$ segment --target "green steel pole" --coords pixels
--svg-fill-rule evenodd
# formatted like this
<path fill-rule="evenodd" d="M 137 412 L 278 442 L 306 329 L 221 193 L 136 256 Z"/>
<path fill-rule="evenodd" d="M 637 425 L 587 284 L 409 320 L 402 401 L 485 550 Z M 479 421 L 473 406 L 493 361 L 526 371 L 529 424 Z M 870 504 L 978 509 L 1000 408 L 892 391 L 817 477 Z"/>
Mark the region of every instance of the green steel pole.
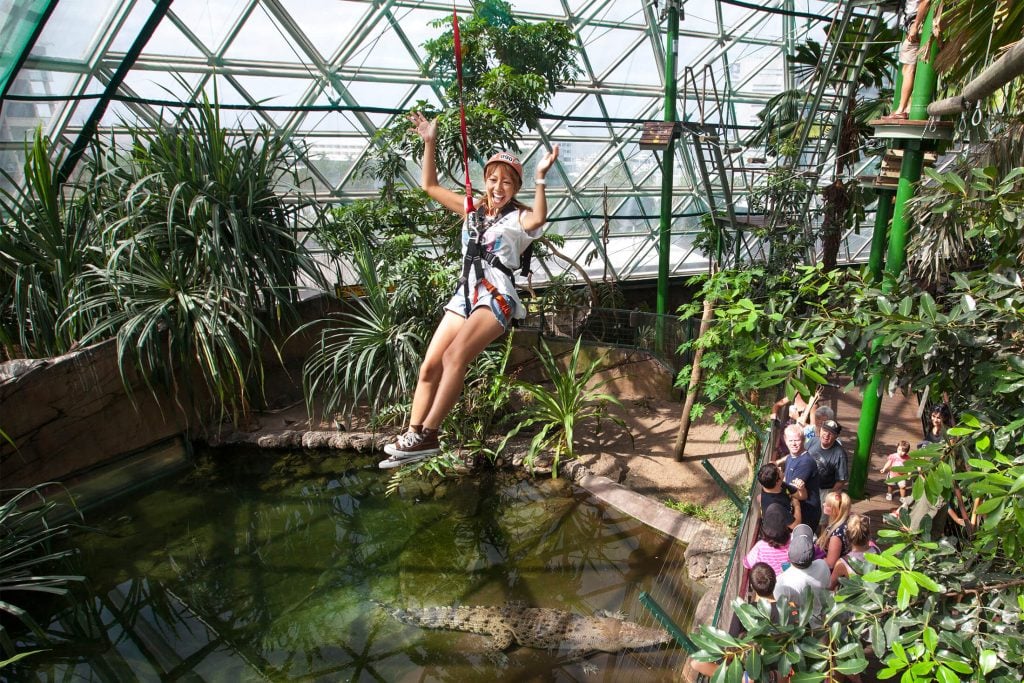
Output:
<path fill-rule="evenodd" d="M 882 271 L 884 264 L 884 257 L 887 240 L 887 227 L 892 214 L 893 199 L 894 195 L 889 189 L 878 191 L 879 196 L 872 236 L 871 249 L 869 260 L 869 271 L 871 275 L 872 282 L 878 284 L 882 279 Z"/>
<path fill-rule="evenodd" d="M 905 266 L 909 221 L 906 203 L 913 197 L 916 184 L 920 177 L 923 164 L 923 152 L 920 141 L 909 141 L 905 149 L 893 212 L 892 228 L 890 232 L 885 271 L 893 278 L 882 282 L 883 293 L 889 291 L 895 278 L 899 276 Z M 858 427 L 858 440 L 850 475 L 849 492 L 852 497 L 862 497 L 870 464 L 871 449 L 876 432 L 881 403 L 881 375 L 875 374 L 865 388 Z M 923 120 L 927 118 L 927 106 L 934 97 L 936 86 L 936 75 L 931 63 L 938 50 L 937 40 L 929 40 L 930 50 L 927 60 L 918 60 L 915 70 L 909 117 L 913 120 Z M 931 35 L 934 7 L 934 3 L 929 9 L 922 30 L 922 40 Z M 874 343 L 870 352 L 874 353 L 878 348 Z"/>
<path fill-rule="evenodd" d="M 671 217 L 672 209 L 675 136 L 663 154 L 662 163 L 662 180 L 659 237 L 659 267 L 657 297 L 657 313 L 662 316 L 668 313 L 669 254 L 671 242 Z M 669 0 L 667 8 L 668 32 L 666 50 L 665 77 L 664 121 L 675 122 L 677 118 L 676 107 L 676 62 L 678 47 L 679 13 L 676 0 Z M 662 334 L 658 334 L 659 346 L 662 340 Z"/>

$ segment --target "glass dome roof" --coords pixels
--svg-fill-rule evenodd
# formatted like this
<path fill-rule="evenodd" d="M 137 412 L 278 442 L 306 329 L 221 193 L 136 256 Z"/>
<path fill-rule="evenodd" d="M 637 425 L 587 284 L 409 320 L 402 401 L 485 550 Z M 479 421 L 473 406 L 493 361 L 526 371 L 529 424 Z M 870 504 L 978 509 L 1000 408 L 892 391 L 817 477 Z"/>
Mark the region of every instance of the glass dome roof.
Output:
<path fill-rule="evenodd" d="M 438 35 L 431 22 L 451 16 L 452 3 L 408 0 L 35 0 L 0 1 L 5 40 L 0 71 L 4 89 L 0 119 L 0 167 L 18 176 L 27 139 L 38 126 L 60 147 L 73 145 L 93 121 L 103 136 L 134 126 L 166 126 L 182 107 L 206 94 L 222 104 L 222 123 L 232 130 L 268 125 L 300 141 L 295 153 L 304 155 L 317 196 L 326 203 L 373 196 L 378 188 L 355 170 L 370 148 L 374 131 L 421 99 L 440 104 L 441 91 L 423 71 L 425 41 Z M 665 0 L 516 0 L 511 7 L 520 21 L 565 21 L 575 34 L 582 76 L 555 96 L 537 131 L 524 131 L 521 146 L 526 160 L 548 145 L 559 142 L 562 154 L 548 181 L 551 229 L 566 236 L 565 251 L 582 259 L 595 248 L 606 255 L 610 274 L 622 280 L 657 276 L 662 153 L 638 146 L 644 122 L 664 119 L 666 44 Z M 714 123 L 721 132 L 718 143 L 739 167 L 745 155 L 762 156 L 738 144 L 758 122 L 757 115 L 769 98 L 796 83 L 784 55 L 808 37 L 821 41 L 838 4 L 813 0 L 768 0 L 764 2 L 692 0 L 681 5 L 677 76 L 679 121 Z M 671 147 L 674 158 L 670 275 L 705 271 L 707 261 L 692 245 L 701 217 L 726 199 L 702 180 L 701 162 L 685 135 Z M 730 207 L 744 211 L 747 179 L 729 172 Z M 846 258 L 858 258 L 865 242 L 851 233 Z M 420 170 L 410 161 L 406 181 L 416 186 Z M 459 1 L 460 14 L 473 8 Z M 590 265 L 600 275 L 604 263 Z"/>

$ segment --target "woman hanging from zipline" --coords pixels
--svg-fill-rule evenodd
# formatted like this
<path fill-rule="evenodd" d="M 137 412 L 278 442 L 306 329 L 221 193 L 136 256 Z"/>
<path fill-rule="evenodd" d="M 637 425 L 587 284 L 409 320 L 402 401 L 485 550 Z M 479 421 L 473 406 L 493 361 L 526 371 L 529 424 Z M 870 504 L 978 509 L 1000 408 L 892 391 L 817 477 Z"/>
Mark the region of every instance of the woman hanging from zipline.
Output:
<path fill-rule="evenodd" d="M 439 428 L 461 393 L 468 365 L 492 342 L 509 329 L 513 320 L 525 317 L 525 309 L 515 290 L 511 273 L 519 267 L 521 255 L 532 242 L 541 236 L 547 213 L 544 178 L 558 156 L 560 146 L 554 145 L 537 166 L 533 208 L 515 199 L 522 184 L 523 165 L 515 155 L 503 151 L 493 155 L 484 166 L 485 193 L 475 211 L 472 194 L 462 195 L 439 185 L 436 166 L 437 122 L 418 112 L 409 116 L 411 124 L 424 143 L 421 183 L 423 190 L 444 207 L 464 217 L 462 232 L 463 272 L 455 292 L 444 308 L 444 314 L 430 342 L 421 366 L 412 402 L 409 429 L 384 449 L 389 457 L 378 465 L 385 469 L 420 460 L 439 452 Z"/>

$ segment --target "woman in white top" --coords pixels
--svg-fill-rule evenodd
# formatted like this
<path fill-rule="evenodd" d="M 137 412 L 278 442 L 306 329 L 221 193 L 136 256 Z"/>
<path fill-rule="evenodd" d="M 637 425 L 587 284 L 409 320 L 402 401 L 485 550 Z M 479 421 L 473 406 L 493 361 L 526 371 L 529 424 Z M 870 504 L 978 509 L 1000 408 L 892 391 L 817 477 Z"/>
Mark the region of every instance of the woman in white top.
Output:
<path fill-rule="evenodd" d="M 410 116 L 411 123 L 424 142 L 421 185 L 428 195 L 449 210 L 465 217 L 462 242 L 464 256 L 472 241 L 489 257 L 471 268 L 448 304 L 426 352 L 413 398 L 408 430 L 383 449 L 390 457 L 379 464 L 381 468 L 392 468 L 439 453 L 438 429 L 461 393 L 468 364 L 486 347 L 508 329 L 513 318 L 523 318 L 525 312 L 516 294 L 509 271 L 518 267 L 520 255 L 531 242 L 541 236 L 547 216 L 544 177 L 558 156 L 558 144 L 538 164 L 532 208 L 515 200 L 522 185 L 522 166 L 517 157 L 509 152 L 498 152 L 484 165 L 485 195 L 477 200 L 482 210 L 471 224 L 481 232 L 479 236 L 471 234 L 466 197 L 439 184 L 436 165 L 437 122 L 417 112 Z"/>

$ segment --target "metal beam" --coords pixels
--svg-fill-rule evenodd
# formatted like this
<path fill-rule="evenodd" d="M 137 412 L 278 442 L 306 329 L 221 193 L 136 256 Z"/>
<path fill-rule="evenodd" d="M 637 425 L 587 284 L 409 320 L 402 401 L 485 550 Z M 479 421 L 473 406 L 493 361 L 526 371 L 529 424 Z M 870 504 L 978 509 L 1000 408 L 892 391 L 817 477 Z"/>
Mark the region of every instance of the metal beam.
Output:
<path fill-rule="evenodd" d="M 155 7 L 140 31 L 120 66 L 107 86 L 102 97 L 84 125 L 82 131 L 73 144 L 57 176 L 58 183 L 63 184 L 68 180 L 86 148 L 94 137 L 99 124 L 113 96 L 150 38 L 166 14 L 173 0 L 157 0 Z"/>

